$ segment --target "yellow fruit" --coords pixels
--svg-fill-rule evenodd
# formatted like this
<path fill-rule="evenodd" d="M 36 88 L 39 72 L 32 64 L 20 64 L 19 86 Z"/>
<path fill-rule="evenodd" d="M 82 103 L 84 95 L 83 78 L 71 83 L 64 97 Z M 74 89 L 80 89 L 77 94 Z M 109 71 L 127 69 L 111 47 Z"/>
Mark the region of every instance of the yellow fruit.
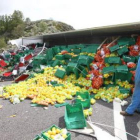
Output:
<path fill-rule="evenodd" d="M 46 136 L 48 137 L 52 136 L 51 135 L 47 133 Z"/>
<path fill-rule="evenodd" d="M 53 126 L 52 131 L 56 130 L 55 126 L 54 128 Z"/>
<path fill-rule="evenodd" d="M 65 139 L 68 137 L 66 136 L 68 135 L 64 134 L 61 136 Z"/>
<path fill-rule="evenodd" d="M 49 129 L 48 134 L 51 135 L 52 133 L 51 129 L 50 131 Z"/>
<path fill-rule="evenodd" d="M 54 136 L 52 135 L 49 137 L 53 140 L 54 140 Z"/>
<path fill-rule="evenodd" d="M 56 133 L 59 134 L 61 132 L 60 129 L 56 129 Z"/>
<path fill-rule="evenodd" d="M 56 135 L 56 130 L 53 130 L 52 133 L 52 135 Z"/>
<path fill-rule="evenodd" d="M 91 117 L 92 113 L 93 112 L 88 112 Z"/>
<path fill-rule="evenodd" d="M 90 101 L 90 102 L 92 105 L 96 103 L 96 100 L 92 98 Z"/>

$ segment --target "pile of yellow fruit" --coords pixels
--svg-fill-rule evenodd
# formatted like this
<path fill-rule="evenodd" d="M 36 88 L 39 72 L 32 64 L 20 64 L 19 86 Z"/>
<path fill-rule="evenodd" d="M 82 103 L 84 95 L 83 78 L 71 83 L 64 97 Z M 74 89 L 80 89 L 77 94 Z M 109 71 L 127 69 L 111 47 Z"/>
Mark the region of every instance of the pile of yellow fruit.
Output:
<path fill-rule="evenodd" d="M 76 85 L 77 84 L 84 87 L 91 87 L 92 85 L 92 81 L 90 80 L 86 80 L 84 77 L 80 76 L 77 80 L 74 74 L 70 74 L 72 75 L 68 75 L 70 76 L 66 78 L 66 81 Z"/>
<path fill-rule="evenodd" d="M 47 137 L 48 138 L 52 139 L 53 140 L 57 138 L 55 137 L 59 137 L 59 140 L 61 138 L 66 139 L 67 137 L 67 131 L 65 129 L 61 129 L 54 127 L 50 130 L 48 130 L 48 131 L 43 133 L 43 135 Z"/>
<path fill-rule="evenodd" d="M 129 95 L 130 94 L 122 94 L 119 89 L 119 86 L 115 86 L 117 87 L 111 87 L 107 89 L 105 87 L 103 88 L 98 89 L 100 90 L 96 90 L 95 100 L 96 99 L 102 99 L 103 101 L 107 101 L 108 103 L 113 101 L 114 98 L 118 98 L 122 100 L 123 99 L 127 98 Z"/>
<path fill-rule="evenodd" d="M 134 87 L 134 85 L 133 84 L 129 84 L 129 82 L 128 81 L 124 81 L 118 80 L 117 79 L 116 84 L 127 89 L 130 89 Z"/>
<path fill-rule="evenodd" d="M 26 81 L 21 82 L 17 84 L 13 84 L 4 88 L 5 92 L 4 94 L 3 92 L 3 97 L 6 99 L 10 99 L 11 102 L 14 102 L 14 100 L 12 97 L 16 95 L 16 99 L 17 98 L 17 94 L 20 101 L 25 100 L 23 99 L 28 98 L 32 99 L 32 103 L 35 103 L 47 106 L 50 104 L 54 106 L 55 102 L 60 103 L 60 104 L 65 102 L 66 99 L 70 99 L 74 98 L 72 96 L 76 94 L 76 92 L 81 90 L 81 88 L 77 86 L 74 85 L 67 80 L 68 77 L 66 75 L 65 78 L 63 80 L 56 77 L 54 75 L 58 67 L 52 68 L 53 67 L 48 67 L 44 69 L 44 73 L 42 74 L 35 74 L 35 77 Z M 62 84 L 64 86 L 54 86 L 51 84 L 50 83 L 52 81 L 57 81 L 58 84 Z M 47 82 L 48 80 L 49 82 L 48 84 Z"/>

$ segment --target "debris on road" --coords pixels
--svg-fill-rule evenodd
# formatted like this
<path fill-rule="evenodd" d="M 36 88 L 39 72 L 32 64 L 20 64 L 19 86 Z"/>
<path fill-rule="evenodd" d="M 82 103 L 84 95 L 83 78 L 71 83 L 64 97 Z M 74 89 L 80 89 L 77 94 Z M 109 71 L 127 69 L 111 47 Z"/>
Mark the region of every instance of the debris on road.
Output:
<path fill-rule="evenodd" d="M 16 117 L 16 115 L 12 115 L 9 117 L 13 118 L 11 117 Z"/>
<path fill-rule="evenodd" d="M 0 109 L 4 108 L 3 107 L 3 105 L 0 105 Z"/>

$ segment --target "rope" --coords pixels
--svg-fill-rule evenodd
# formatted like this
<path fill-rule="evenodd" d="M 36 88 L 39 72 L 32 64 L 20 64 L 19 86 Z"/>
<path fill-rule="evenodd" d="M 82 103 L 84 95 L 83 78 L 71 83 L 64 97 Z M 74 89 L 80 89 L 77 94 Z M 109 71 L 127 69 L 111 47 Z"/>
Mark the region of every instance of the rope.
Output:
<path fill-rule="evenodd" d="M 108 125 L 100 123 L 92 122 L 90 117 L 88 113 L 88 117 L 90 121 L 88 122 L 98 125 L 108 127 L 115 129 L 117 129 L 124 132 L 129 135 L 137 139 L 138 140 L 140 140 L 140 138 L 139 138 L 136 136 L 132 134 L 121 129 L 117 128 L 113 126 Z M 118 136 L 117 135 L 117 137 L 118 137 Z"/>

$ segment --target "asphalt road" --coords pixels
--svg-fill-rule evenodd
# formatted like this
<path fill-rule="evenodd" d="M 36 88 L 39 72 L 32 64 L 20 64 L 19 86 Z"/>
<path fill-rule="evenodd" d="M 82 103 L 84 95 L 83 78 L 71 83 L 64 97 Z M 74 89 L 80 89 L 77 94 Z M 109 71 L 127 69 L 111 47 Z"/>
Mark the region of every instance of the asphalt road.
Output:
<path fill-rule="evenodd" d="M 42 107 L 31 107 L 30 104 L 30 100 L 26 100 L 22 102 L 19 104 L 14 105 L 12 104 L 7 100 L 0 99 L 0 105 L 3 105 L 3 107 L 0 111 L 0 140 L 32 140 L 36 135 L 41 133 L 41 132 L 49 127 L 54 124 L 62 128 L 66 127 L 65 126 L 64 119 L 64 115 L 65 107 L 56 108 L 53 106 L 49 106 L 46 110 Z M 93 108 L 93 114 L 91 118 L 92 121 L 98 123 L 114 126 L 113 105 L 112 103 L 107 103 L 103 101 L 99 100 L 98 100 L 96 104 L 92 106 Z M 125 117 L 124 120 L 127 133 L 128 132 L 138 137 L 140 137 L 140 115 L 135 113 L 133 117 Z M 72 137 L 71 139 L 74 140 L 95 140 L 91 137 L 75 133 L 71 133 Z M 106 127 L 100 126 L 102 128 L 108 132 L 112 135 L 114 135 L 114 129 Z M 128 136 L 128 140 L 135 140 L 137 139 L 130 136 Z M 17 115 L 14 117 L 9 117 L 12 115 Z M 5 84 L 10 84 L 10 82 L 6 82 Z M 128 98 L 129 103 L 130 102 L 130 98 Z M 123 107 L 123 111 L 125 108 L 127 107 Z M 0 83 L 0 85 L 3 84 L 5 83 Z"/>

